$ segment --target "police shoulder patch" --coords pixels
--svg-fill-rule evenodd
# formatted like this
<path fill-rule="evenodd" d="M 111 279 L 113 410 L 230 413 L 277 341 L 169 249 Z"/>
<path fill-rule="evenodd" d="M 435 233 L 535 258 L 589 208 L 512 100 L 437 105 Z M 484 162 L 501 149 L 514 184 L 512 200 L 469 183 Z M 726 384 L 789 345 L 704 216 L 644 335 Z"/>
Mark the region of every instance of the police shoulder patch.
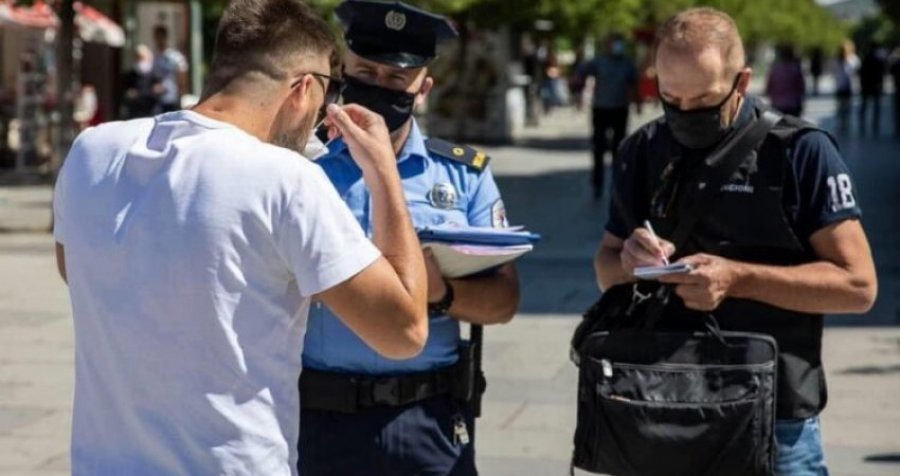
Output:
<path fill-rule="evenodd" d="M 490 157 L 480 151 L 468 146 L 454 144 L 440 139 L 432 138 L 426 139 L 426 148 L 432 154 L 446 158 L 466 165 L 479 171 L 484 170 L 490 161 Z"/>

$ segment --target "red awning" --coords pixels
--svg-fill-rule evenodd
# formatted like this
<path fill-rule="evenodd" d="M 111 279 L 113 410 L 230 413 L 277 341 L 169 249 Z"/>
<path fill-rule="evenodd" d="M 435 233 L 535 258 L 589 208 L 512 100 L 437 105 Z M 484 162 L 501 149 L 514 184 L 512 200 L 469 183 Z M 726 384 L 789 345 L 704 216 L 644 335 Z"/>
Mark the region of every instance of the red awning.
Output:
<path fill-rule="evenodd" d="M 59 23 L 59 19 L 50 7 L 43 1 L 37 0 L 32 7 L 24 6 L 14 6 L 10 2 L 0 1 L 0 26 L 10 25 L 41 29 L 56 28 Z"/>
<path fill-rule="evenodd" d="M 114 47 L 125 46 L 125 35 L 123 30 L 120 26 L 96 9 L 81 2 L 75 2 L 73 6 L 75 11 L 75 28 L 80 38 L 86 42 L 102 43 Z M 41 0 L 35 1 L 33 6 L 14 6 L 8 1 L 0 0 L 0 28 L 4 25 L 11 25 L 41 29 L 58 29 L 60 20 L 51 7 Z"/>
<path fill-rule="evenodd" d="M 97 10 L 80 2 L 74 2 L 75 18 L 75 24 L 80 37 L 83 41 L 101 43 L 114 47 L 122 47 L 125 43 L 125 35 L 123 30 L 119 25 Z"/>

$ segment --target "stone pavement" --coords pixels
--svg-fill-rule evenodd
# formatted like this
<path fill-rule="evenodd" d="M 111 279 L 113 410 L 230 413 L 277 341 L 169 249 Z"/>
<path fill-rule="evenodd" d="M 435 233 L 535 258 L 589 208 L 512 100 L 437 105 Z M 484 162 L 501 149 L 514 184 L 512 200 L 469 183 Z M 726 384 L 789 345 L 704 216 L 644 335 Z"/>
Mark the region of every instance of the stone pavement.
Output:
<path fill-rule="evenodd" d="M 517 146 L 489 148 L 511 219 L 545 235 L 537 250 L 519 263 L 524 296 L 519 316 L 510 324 L 486 330 L 485 368 L 489 379 L 483 418 L 478 421 L 477 444 L 481 473 L 487 476 L 568 474 L 567 460 L 572 450 L 576 371 L 568 359 L 568 340 L 582 310 L 597 297 L 590 260 L 601 235 L 608 203 L 591 201 L 588 176 L 589 152 L 587 116 L 565 108 L 554 113 Z M 72 329 L 66 288 L 56 275 L 51 237 L 45 231 L 50 223 L 49 187 L 0 187 L 0 244 L 0 475 L 59 475 L 67 473 L 73 369 Z M 841 476 L 900 475 L 900 336 L 900 226 L 895 204 L 900 202 L 900 158 L 895 151 L 898 143 L 886 138 L 862 138 L 852 135 L 840 139 L 854 173 L 865 214 L 864 222 L 875 251 L 881 285 L 879 300 L 870 315 L 830 317 L 825 340 L 825 358 L 830 388 L 830 405 L 823 415 L 823 428 L 832 475 Z M 808 117 L 828 127 L 833 126 L 831 100 L 817 99 L 810 102 Z M 659 111 L 650 109 L 635 124 Z"/>

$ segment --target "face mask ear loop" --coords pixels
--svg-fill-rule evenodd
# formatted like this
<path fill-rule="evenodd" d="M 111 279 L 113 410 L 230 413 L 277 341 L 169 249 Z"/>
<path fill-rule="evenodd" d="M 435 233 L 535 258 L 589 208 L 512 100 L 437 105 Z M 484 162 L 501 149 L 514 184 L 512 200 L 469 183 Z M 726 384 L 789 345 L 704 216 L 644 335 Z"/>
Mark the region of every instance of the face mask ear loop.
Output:
<path fill-rule="evenodd" d="M 316 123 L 312 129 L 312 134 L 315 134 L 315 130 L 316 131 L 323 126 L 327 118 L 327 114 L 317 123 Z M 326 147 L 328 147 L 332 142 L 340 137 L 340 135 L 338 135 L 333 138 L 329 139 L 322 144 Z"/>

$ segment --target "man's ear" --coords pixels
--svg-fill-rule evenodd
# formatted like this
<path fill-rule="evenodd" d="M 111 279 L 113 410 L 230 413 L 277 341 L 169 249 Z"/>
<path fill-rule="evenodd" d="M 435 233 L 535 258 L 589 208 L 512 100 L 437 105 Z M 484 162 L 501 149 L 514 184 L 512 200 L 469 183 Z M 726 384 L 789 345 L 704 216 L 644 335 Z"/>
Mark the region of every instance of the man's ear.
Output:
<path fill-rule="evenodd" d="M 753 72 L 752 68 L 748 67 L 744 67 L 740 72 L 741 78 L 738 82 L 737 91 L 742 95 L 746 95 L 749 88 Z"/>
<path fill-rule="evenodd" d="M 432 89 L 434 85 L 434 81 L 432 77 L 427 76 L 423 82 L 422 86 L 419 91 L 416 97 L 415 105 L 417 108 L 423 106 L 427 102 L 427 98 Z"/>
<path fill-rule="evenodd" d="M 317 80 L 311 75 L 307 73 L 299 82 L 291 92 L 289 99 L 294 107 L 301 110 L 307 108 L 309 104 L 313 101 L 313 91 L 316 85 L 312 84 Z"/>

